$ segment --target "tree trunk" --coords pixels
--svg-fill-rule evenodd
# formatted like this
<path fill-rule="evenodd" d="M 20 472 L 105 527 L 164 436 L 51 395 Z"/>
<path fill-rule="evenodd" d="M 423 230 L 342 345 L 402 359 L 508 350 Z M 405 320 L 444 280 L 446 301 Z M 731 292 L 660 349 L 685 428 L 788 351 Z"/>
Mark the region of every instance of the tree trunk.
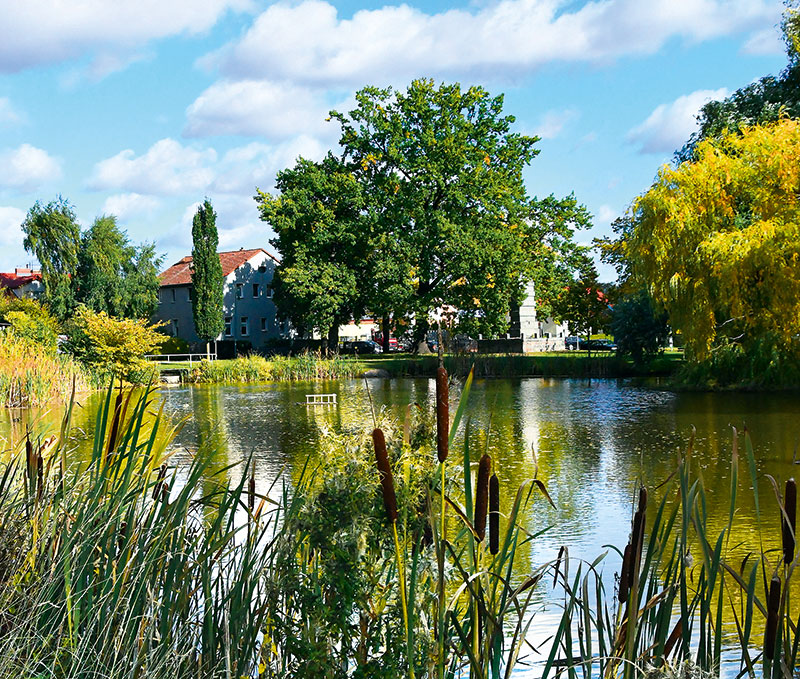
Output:
<path fill-rule="evenodd" d="M 383 353 L 389 353 L 390 349 L 390 319 L 388 315 L 384 315 L 382 319 L 382 343 Z"/>
<path fill-rule="evenodd" d="M 337 322 L 335 322 L 328 331 L 327 340 L 327 350 L 333 353 L 338 353 L 339 337 L 339 326 Z"/>

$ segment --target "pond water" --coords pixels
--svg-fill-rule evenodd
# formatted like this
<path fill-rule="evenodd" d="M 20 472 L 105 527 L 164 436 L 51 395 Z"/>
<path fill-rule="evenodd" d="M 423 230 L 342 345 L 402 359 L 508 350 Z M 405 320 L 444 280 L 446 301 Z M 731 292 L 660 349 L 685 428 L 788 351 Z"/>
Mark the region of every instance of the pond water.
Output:
<path fill-rule="evenodd" d="M 795 458 L 800 440 L 800 395 L 759 393 L 679 393 L 617 380 L 532 379 L 476 379 L 466 409 L 477 437 L 491 454 L 502 488 L 513 490 L 503 495 L 507 510 L 517 487 L 537 474 L 549 491 L 556 508 L 536 497 L 523 518 L 528 531 L 548 530 L 531 544 L 524 556 L 533 566 L 555 558 L 561 546 L 568 545 L 572 557 L 595 559 L 609 543 L 622 547 L 628 539 L 634 495 L 642 479 L 651 489 L 674 471 L 678 452 L 685 450 L 694 427 L 693 474 L 700 475 L 706 488 L 711 535 L 715 535 L 727 525 L 733 427 L 750 430 L 761 480 L 762 512 L 770 518 L 761 525 L 766 547 L 779 545 L 780 533 L 777 505 L 765 472 L 773 476 L 780 485 L 795 472 Z M 309 383 L 181 387 L 161 390 L 166 412 L 176 418 L 189 416 L 174 444 L 180 452 L 207 446 L 217 452 L 220 467 L 241 462 L 254 455 L 257 483 L 262 492 L 282 473 L 289 483 L 308 458 L 319 460 L 326 431 L 351 432 L 372 428 L 372 411 L 401 422 L 410 402 L 432 410 L 436 385 L 429 379 L 372 379 Z M 745 463 L 740 465 L 738 510 L 731 535 L 732 543 L 753 543 L 757 536 L 753 499 Z M 60 413 L 0 412 L 0 438 L 20 433 L 29 419 L 38 418 L 41 427 L 54 426 Z M 87 396 L 76 414 L 76 423 L 90 436 L 100 395 Z M 307 393 L 336 393 L 339 405 L 310 408 L 301 405 Z M 554 622 L 545 615 L 532 633 L 545 635 Z M 604 568 L 608 573 L 619 569 L 619 559 L 612 551 Z M 460 389 L 457 383 L 451 391 L 453 414 Z M 472 457 L 475 464 L 480 455 L 476 449 Z M 452 454 L 461 457 L 459 445 Z"/>

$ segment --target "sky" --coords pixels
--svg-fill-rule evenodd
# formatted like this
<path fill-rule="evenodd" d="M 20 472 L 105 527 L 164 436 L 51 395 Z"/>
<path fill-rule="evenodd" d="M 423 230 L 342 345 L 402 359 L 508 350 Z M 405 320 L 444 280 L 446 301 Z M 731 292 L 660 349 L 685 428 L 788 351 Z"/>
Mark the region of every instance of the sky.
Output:
<path fill-rule="evenodd" d="M 269 226 L 261 221 L 254 198 L 256 188 L 272 192 L 276 173 L 302 157 L 318 159 L 337 146 L 339 127 L 326 119 L 331 109 L 349 111 L 357 90 L 368 85 L 405 87 L 417 77 L 482 86 L 493 94 L 505 93 L 504 112 L 516 117 L 515 131 L 539 136 L 539 154 L 524 173 L 528 194 L 537 197 L 574 195 L 594 216 L 593 228 L 575 235 L 581 244 L 611 233 L 610 225 L 651 182 L 696 127 L 695 115 L 705 101 L 721 98 L 765 74 L 777 74 L 787 64 L 779 29 L 782 4 L 773 0 L 416 0 L 407 5 L 353 0 L 305 0 L 272 3 L 256 0 L 79 0 L 0 0 L 0 272 L 36 262 L 23 248 L 20 225 L 36 200 L 46 204 L 60 195 L 71 202 L 84 229 L 99 215 L 114 214 L 133 242 L 154 241 L 166 267 L 191 251 L 191 220 L 198 204 L 207 196 L 217 211 L 221 250 L 261 247 L 271 251 Z M 613 280 L 613 269 L 600 265 L 601 280 Z"/>

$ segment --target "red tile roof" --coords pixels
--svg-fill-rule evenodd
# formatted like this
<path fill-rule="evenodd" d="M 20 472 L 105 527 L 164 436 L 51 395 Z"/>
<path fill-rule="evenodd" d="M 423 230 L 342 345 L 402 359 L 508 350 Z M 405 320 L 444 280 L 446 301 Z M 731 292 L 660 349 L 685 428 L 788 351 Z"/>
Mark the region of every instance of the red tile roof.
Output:
<path fill-rule="evenodd" d="M 39 281 L 42 279 L 40 271 L 32 271 L 29 269 L 19 269 L 14 273 L 0 273 L 0 288 L 16 289 L 25 285 L 33 281 Z"/>
<path fill-rule="evenodd" d="M 193 260 L 191 256 L 185 256 L 159 275 L 161 286 L 191 285 L 191 268 Z M 277 263 L 279 260 L 262 248 L 246 249 L 218 253 L 222 269 L 223 276 L 227 276 L 244 264 L 259 252 L 263 252 Z"/>

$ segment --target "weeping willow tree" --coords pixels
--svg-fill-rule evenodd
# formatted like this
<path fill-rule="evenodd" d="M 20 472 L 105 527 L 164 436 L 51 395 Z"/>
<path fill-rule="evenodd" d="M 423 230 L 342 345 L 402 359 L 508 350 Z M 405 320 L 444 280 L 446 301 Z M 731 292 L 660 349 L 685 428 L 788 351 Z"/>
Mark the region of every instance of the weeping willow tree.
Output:
<path fill-rule="evenodd" d="M 800 195 L 800 120 L 783 120 L 773 124 L 752 127 L 699 143 L 695 159 L 675 167 L 662 167 L 653 186 L 633 203 L 623 248 L 635 275 L 647 284 L 654 299 L 668 310 L 672 326 L 681 330 L 692 359 L 702 362 L 719 346 L 733 346 L 746 354 L 769 348 L 784 355 L 797 353 L 797 338 L 800 333 Z"/>

